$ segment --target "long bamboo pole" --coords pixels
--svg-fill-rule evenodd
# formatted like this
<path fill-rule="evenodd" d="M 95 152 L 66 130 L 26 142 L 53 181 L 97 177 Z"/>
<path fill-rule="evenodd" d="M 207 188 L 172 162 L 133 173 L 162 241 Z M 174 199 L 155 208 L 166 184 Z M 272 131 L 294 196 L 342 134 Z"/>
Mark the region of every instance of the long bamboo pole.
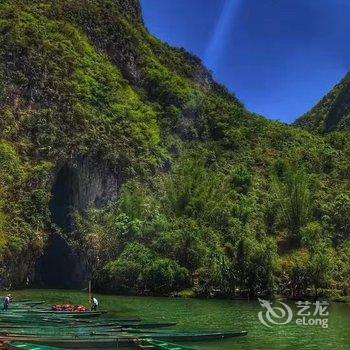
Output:
<path fill-rule="evenodd" d="M 89 298 L 88 303 L 90 306 L 91 302 L 92 291 L 91 288 L 91 280 L 89 280 L 88 287 L 88 298 Z"/>

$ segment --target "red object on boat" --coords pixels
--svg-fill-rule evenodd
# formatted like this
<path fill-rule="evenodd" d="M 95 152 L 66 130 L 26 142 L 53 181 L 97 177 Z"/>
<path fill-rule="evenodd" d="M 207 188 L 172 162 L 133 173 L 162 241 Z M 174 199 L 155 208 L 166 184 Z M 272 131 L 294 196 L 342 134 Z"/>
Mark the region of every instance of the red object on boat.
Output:
<path fill-rule="evenodd" d="M 87 310 L 87 308 L 86 307 L 82 305 L 78 305 L 75 309 L 75 311 L 80 312 L 86 312 Z"/>
<path fill-rule="evenodd" d="M 52 306 L 51 310 L 56 311 L 68 311 L 72 312 L 73 311 L 82 312 L 86 312 L 87 310 L 87 308 L 85 306 L 81 305 L 79 305 L 75 307 L 73 305 L 69 304 L 61 305 L 57 304 Z"/>

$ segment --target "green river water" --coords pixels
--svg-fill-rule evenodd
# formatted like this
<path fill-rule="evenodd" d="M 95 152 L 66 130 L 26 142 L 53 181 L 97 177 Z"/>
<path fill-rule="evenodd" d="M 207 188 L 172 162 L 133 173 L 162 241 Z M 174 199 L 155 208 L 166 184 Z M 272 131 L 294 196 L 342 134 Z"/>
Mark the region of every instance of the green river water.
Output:
<path fill-rule="evenodd" d="M 350 349 L 350 305 L 333 303 L 328 308 L 328 328 L 323 328 L 319 325 L 299 325 L 295 324 L 297 310 L 294 303 L 289 303 L 294 313 L 293 320 L 287 325 L 275 325 L 269 328 L 261 324 L 258 317 L 258 313 L 263 310 L 258 301 L 207 300 L 197 299 L 162 298 L 102 295 L 97 295 L 102 309 L 112 311 L 111 316 L 132 317 L 136 316 L 148 321 L 166 322 L 164 321 L 177 322 L 176 329 L 185 331 L 208 330 L 248 330 L 248 336 L 234 339 L 204 343 L 194 343 L 190 345 L 196 349 L 211 350 L 215 349 L 226 350 L 268 350 L 291 349 L 296 350 L 303 349 L 346 350 Z M 87 304 L 87 293 L 57 290 L 25 290 L 12 293 L 15 298 L 27 298 L 35 300 L 44 300 L 50 303 L 58 303 Z"/>

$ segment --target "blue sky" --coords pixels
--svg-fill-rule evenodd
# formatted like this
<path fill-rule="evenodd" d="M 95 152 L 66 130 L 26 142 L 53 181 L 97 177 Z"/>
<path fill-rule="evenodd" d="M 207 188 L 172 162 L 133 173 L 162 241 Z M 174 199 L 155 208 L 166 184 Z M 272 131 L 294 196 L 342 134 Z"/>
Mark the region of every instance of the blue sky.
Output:
<path fill-rule="evenodd" d="M 273 119 L 278 119 L 285 122 L 291 122 L 307 111 L 344 76 L 350 67 L 350 48 L 348 44 L 350 29 L 350 0 L 141 0 L 146 25 L 152 34 L 174 46 L 182 47 L 200 57 L 208 68 L 212 70 L 216 79 L 236 94 L 249 110 Z"/>

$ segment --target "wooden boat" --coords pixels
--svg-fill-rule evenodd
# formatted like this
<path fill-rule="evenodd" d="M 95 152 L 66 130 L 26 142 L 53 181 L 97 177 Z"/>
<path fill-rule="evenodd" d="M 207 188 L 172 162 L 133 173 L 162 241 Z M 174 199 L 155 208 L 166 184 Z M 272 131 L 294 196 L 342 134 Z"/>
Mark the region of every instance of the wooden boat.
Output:
<path fill-rule="evenodd" d="M 37 330 L 40 326 L 40 330 L 48 330 L 53 328 L 62 330 L 64 332 L 68 328 L 69 330 L 74 329 L 90 329 L 95 330 L 99 329 L 108 330 L 120 329 L 129 330 L 139 330 L 141 331 L 153 329 L 161 329 L 171 327 L 176 325 L 176 323 L 129 323 L 131 324 L 125 323 L 120 324 L 118 322 L 106 324 L 93 324 L 67 323 L 59 324 L 55 323 L 45 322 L 39 325 L 36 322 L 32 324 L 28 323 L 24 324 L 12 323 L 4 323 L 0 323 L 0 328 L 3 333 L 6 330 L 13 331 L 18 330 Z"/>
<path fill-rule="evenodd" d="M 18 300 L 16 299 L 11 302 L 16 303 L 24 303 L 33 302 L 33 300 L 31 299 L 20 299 Z"/>
<path fill-rule="evenodd" d="M 121 333 L 119 332 L 130 333 L 158 333 L 162 330 L 139 329 L 135 328 L 125 328 L 119 325 L 116 326 L 98 327 L 90 325 L 86 326 L 72 325 L 67 324 L 65 325 L 27 325 L 23 326 L 13 325 L 2 325 L 0 328 L 0 336 L 7 337 L 19 337 L 17 336 L 33 337 L 58 336 L 62 335 L 75 337 L 90 336 L 115 336 Z"/>
<path fill-rule="evenodd" d="M 177 342 L 190 342 L 203 341 L 224 339 L 247 335 L 247 331 L 240 331 L 238 332 L 174 332 L 148 333 L 134 334 L 130 333 L 130 335 L 137 336 L 143 339 L 150 338 L 158 340 L 172 341 Z"/>
<path fill-rule="evenodd" d="M 103 336 L 107 337 L 110 336 L 117 337 L 118 333 L 122 332 L 122 329 L 107 329 L 109 330 L 99 329 L 94 330 L 92 329 L 71 329 L 67 328 L 63 329 L 59 329 L 51 328 L 52 329 L 20 330 L 15 330 L 1 329 L 0 336 L 13 338 L 18 337 L 60 337 L 64 335 L 63 337 L 72 337 L 77 338 L 86 337 L 84 338 L 90 337 L 94 337 Z"/>
<path fill-rule="evenodd" d="M 29 307 L 35 307 L 40 305 L 45 304 L 45 301 L 35 301 L 30 300 L 26 301 L 15 301 L 10 304 L 11 306 L 16 305 L 14 306 Z"/>
<path fill-rule="evenodd" d="M 4 349 L 9 350 L 62 350 L 59 348 L 51 347 L 42 345 L 19 342 L 11 341 L 9 342 L 5 342 L 3 345 Z"/>
<path fill-rule="evenodd" d="M 79 336 L 75 337 L 69 336 L 54 337 L 46 336 L 19 336 L 14 335 L 4 337 L 5 340 L 23 342 L 70 349 L 93 348 L 128 348 L 137 340 L 143 340 L 147 339 L 162 340 L 168 342 L 190 342 L 216 340 L 241 336 L 248 334 L 244 331 L 239 332 L 210 332 L 202 333 L 198 332 L 178 333 L 148 333 L 134 334 L 121 332 L 118 336 L 114 335 L 92 336 Z"/>
<path fill-rule="evenodd" d="M 111 328 L 120 328 L 124 327 L 118 324 L 113 324 L 101 326 L 97 325 L 93 326 L 94 325 L 83 325 L 67 322 L 57 322 L 59 323 L 54 322 L 46 321 L 48 322 L 43 322 L 27 321 L 29 322 L 22 323 L 0 322 L 0 331 L 4 329 L 22 330 L 29 329 L 27 330 L 34 329 L 38 330 L 45 329 L 63 329 L 68 328 L 72 329 L 75 328 L 88 329 Z"/>
<path fill-rule="evenodd" d="M 31 338 L 24 337 L 20 338 L 12 339 L 11 338 L 5 339 L 7 338 L 0 339 L 4 341 L 7 345 L 9 340 L 10 342 L 29 343 L 39 347 L 45 346 L 46 349 L 42 350 L 49 350 L 53 348 L 68 349 L 119 349 L 130 349 L 135 344 L 133 339 L 128 338 L 124 339 L 108 339 L 102 338 L 97 340 L 85 339 L 71 339 L 49 338 Z M 13 347 L 8 350 L 14 350 Z"/>
<path fill-rule="evenodd" d="M 84 323 L 103 324 L 114 323 L 118 322 L 119 323 L 139 323 L 143 320 L 139 318 L 102 318 L 104 319 L 99 321 L 87 319 L 81 319 L 77 320 L 77 322 Z"/>
<path fill-rule="evenodd" d="M 191 348 L 176 345 L 171 343 L 215 340 L 246 335 L 248 332 L 183 332 L 160 329 L 177 325 L 173 323 L 144 323 L 139 319 L 117 319 L 110 318 L 96 319 L 104 312 L 98 312 L 53 311 L 29 306 L 29 302 L 8 312 L 0 312 L 0 340 L 8 342 L 7 350 L 55 350 L 55 348 L 68 349 L 129 349 L 135 347 L 135 342 L 154 342 L 148 344 L 156 349 L 165 350 L 190 350 Z"/>
<path fill-rule="evenodd" d="M 31 309 L 19 310 L 14 309 L 12 312 L 14 314 L 20 314 L 24 316 L 43 315 L 58 315 L 61 317 L 85 318 L 96 317 L 98 317 L 107 312 L 105 311 L 85 311 L 81 312 L 75 311 L 55 311 L 51 310 Z"/>
<path fill-rule="evenodd" d="M 177 323 L 135 323 L 137 324 L 129 323 L 119 323 L 119 325 L 123 328 L 128 329 L 126 328 L 139 329 L 154 329 L 167 328 L 176 326 Z"/>
<path fill-rule="evenodd" d="M 95 318 L 84 318 L 74 317 L 57 314 L 44 314 L 40 313 L 36 314 L 22 313 L 10 313 L 0 312 L 0 324 L 36 324 L 45 323 L 43 324 L 53 323 L 57 324 L 62 323 L 68 323 L 71 325 L 75 324 L 79 325 L 102 326 L 116 325 L 131 326 L 140 324 L 141 320 L 139 319 L 128 319 L 128 320 L 121 318 L 96 320 Z"/>
<path fill-rule="evenodd" d="M 170 343 L 153 339 L 146 339 L 142 341 L 142 345 L 144 344 L 153 346 L 155 350 L 194 350 L 194 348 L 189 347 L 180 345 L 178 344 Z"/>
<path fill-rule="evenodd" d="M 33 302 L 17 303 L 19 302 L 10 303 L 9 308 L 10 311 L 25 311 L 33 309 L 38 306 L 44 303 L 44 301 L 40 302 Z"/>

